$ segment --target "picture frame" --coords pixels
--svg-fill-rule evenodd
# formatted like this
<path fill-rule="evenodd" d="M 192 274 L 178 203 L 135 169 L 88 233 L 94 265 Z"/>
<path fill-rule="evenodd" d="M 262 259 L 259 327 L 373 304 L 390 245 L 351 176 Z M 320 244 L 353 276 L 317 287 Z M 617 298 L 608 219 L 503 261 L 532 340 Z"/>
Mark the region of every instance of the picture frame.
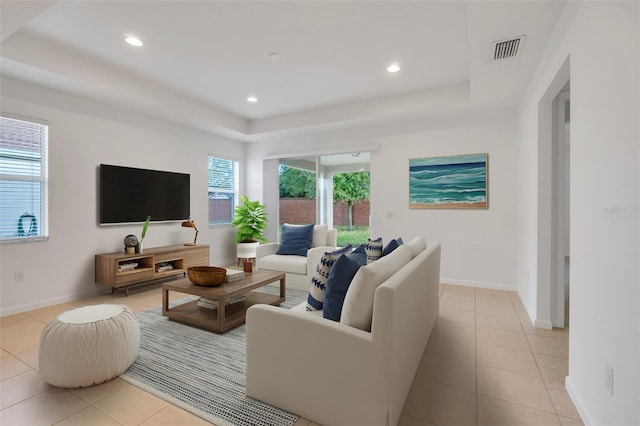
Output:
<path fill-rule="evenodd" d="M 482 153 L 409 159 L 409 209 L 488 209 L 488 153 Z"/>

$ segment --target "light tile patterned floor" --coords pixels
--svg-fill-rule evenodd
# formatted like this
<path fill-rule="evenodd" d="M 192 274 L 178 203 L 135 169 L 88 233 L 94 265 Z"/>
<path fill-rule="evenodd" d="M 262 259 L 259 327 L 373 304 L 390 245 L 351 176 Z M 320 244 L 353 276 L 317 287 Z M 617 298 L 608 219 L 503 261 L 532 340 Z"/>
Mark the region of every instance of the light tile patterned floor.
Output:
<path fill-rule="evenodd" d="M 400 425 L 582 425 L 581 421 L 564 387 L 564 378 L 567 374 L 568 330 L 539 330 L 532 326 L 516 293 L 459 286 L 441 285 L 441 312 L 415 378 L 400 420 Z M 108 294 L 0 318 L 0 425 L 199 425 L 207 422 L 118 378 L 104 384 L 89 388 L 69 390 L 55 388 L 45 383 L 37 373 L 39 335 L 46 323 L 60 313 L 75 307 L 99 303 L 124 303 L 136 312 L 160 305 L 162 292 L 158 286 L 124 296 Z M 296 426 L 312 426 L 316 424 L 301 418 Z M 182 295 L 171 292 L 172 300 L 179 299 Z"/>

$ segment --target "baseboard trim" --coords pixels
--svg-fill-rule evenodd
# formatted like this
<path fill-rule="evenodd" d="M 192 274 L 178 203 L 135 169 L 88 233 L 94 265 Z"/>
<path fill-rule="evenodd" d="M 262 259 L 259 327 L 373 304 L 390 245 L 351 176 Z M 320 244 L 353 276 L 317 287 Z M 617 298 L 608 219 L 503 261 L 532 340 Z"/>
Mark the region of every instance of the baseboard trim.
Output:
<path fill-rule="evenodd" d="M 29 311 L 36 309 L 47 307 L 58 304 L 75 301 L 103 294 L 112 293 L 109 289 L 101 291 L 97 289 L 94 291 L 57 297 L 36 302 L 0 309 L 0 316 L 2 317 Z"/>
<path fill-rule="evenodd" d="M 525 308 L 525 310 L 527 314 L 532 325 L 535 323 L 535 317 L 534 313 L 530 311 L 529 306 L 529 302 L 527 298 L 523 297 L 523 293 L 519 290 L 518 289 L 518 294 Z"/>
<path fill-rule="evenodd" d="M 111 293 L 111 288 L 101 288 L 105 286 L 95 284 L 97 289 L 91 291 L 52 298 L 31 303 L 3 308 L 0 308 L 0 317 L 26 312 L 31 310 L 43 308 L 62 303 L 70 302 L 103 294 Z M 235 265 L 237 258 L 226 262 L 223 261 L 221 266 Z"/>
<path fill-rule="evenodd" d="M 464 280 L 450 279 L 445 277 L 441 277 L 440 281 L 442 285 L 443 284 L 457 285 L 474 287 L 481 288 L 500 290 L 509 291 L 517 291 L 517 287 L 514 285 L 509 285 L 503 284 Z"/>
<path fill-rule="evenodd" d="M 538 320 L 536 319 L 534 323 L 534 327 L 543 329 L 547 329 L 549 330 L 553 329 L 553 325 L 551 321 L 543 320 Z"/>
<path fill-rule="evenodd" d="M 565 387 L 573 403 L 585 426 L 589 426 L 594 424 L 591 420 L 586 411 L 586 410 L 580 400 L 569 376 L 565 376 Z"/>

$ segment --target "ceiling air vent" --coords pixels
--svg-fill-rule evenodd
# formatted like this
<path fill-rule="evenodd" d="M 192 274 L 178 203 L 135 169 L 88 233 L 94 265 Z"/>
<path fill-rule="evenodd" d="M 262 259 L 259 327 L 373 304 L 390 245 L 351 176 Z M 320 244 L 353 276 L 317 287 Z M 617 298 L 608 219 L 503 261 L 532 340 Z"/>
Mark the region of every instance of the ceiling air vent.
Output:
<path fill-rule="evenodd" d="M 493 53 L 492 57 L 493 61 L 515 57 L 518 53 L 520 48 L 521 47 L 525 37 L 524 35 L 504 40 L 498 41 L 493 42 Z"/>

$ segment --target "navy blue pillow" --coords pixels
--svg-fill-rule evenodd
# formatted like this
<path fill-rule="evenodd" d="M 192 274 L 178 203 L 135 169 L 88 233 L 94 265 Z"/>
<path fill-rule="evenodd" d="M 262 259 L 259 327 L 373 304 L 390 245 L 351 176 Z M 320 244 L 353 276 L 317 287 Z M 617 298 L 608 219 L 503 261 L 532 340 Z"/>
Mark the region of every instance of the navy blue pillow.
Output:
<path fill-rule="evenodd" d="M 309 250 L 312 245 L 314 224 L 304 225 L 291 225 L 285 224 L 282 229 L 280 245 L 276 253 L 280 255 L 298 255 L 306 257 L 308 248 Z"/>
<path fill-rule="evenodd" d="M 364 242 L 363 244 L 361 244 L 355 249 L 354 249 L 353 253 L 358 253 L 365 254 L 366 256 L 365 246 Z"/>
<path fill-rule="evenodd" d="M 382 256 L 384 256 L 390 253 L 398 247 L 403 244 L 403 241 L 400 237 L 396 239 L 393 239 L 384 247 L 382 252 Z"/>
<path fill-rule="evenodd" d="M 348 255 L 343 255 L 335 262 L 330 271 L 325 287 L 325 295 L 323 307 L 323 317 L 329 319 L 339 322 L 346 293 L 353 278 L 360 267 L 366 265 L 367 257 L 365 253 L 359 253 L 355 251 Z"/>

